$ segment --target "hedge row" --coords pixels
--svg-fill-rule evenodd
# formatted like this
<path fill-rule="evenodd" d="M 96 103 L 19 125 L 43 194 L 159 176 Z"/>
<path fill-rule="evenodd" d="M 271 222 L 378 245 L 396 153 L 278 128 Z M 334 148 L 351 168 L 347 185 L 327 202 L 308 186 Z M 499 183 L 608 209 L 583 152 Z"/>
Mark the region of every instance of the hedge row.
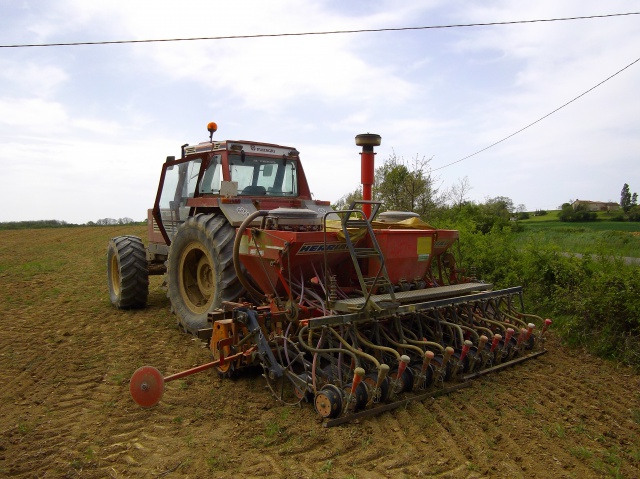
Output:
<path fill-rule="evenodd" d="M 620 256 L 575 256 L 564 253 L 544 242 L 543 235 L 533 240 L 524 247 L 516 247 L 515 234 L 507 229 L 495 229 L 487 234 L 474 233 L 471 229 L 464 230 L 464 225 L 461 232 L 461 250 L 465 265 L 474 269 L 477 277 L 494 284 L 496 288 L 520 285 L 524 286 L 526 306 L 529 312 L 554 318 L 554 328 L 568 344 L 582 346 L 597 355 L 618 360 L 640 368 L 640 268 L 636 265 L 626 265 Z"/>

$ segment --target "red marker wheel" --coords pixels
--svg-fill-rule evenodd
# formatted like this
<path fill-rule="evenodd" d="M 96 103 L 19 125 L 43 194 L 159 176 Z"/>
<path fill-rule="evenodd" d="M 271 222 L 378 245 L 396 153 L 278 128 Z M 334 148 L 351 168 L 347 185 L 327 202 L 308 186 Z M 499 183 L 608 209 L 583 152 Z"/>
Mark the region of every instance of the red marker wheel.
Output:
<path fill-rule="evenodd" d="M 164 379 L 161 373 L 155 368 L 151 366 L 143 366 L 134 372 L 130 380 L 130 393 L 134 401 L 140 406 L 144 408 L 149 408 L 154 406 L 161 400 L 164 390 Z"/>

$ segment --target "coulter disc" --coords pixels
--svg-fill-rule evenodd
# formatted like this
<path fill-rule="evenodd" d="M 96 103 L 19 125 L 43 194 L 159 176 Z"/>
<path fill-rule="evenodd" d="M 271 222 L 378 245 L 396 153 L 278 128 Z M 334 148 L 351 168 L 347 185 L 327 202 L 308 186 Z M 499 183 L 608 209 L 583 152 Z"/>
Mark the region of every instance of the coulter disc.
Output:
<path fill-rule="evenodd" d="M 164 390 L 164 378 L 160 372 L 155 368 L 151 366 L 143 366 L 135 371 L 130 380 L 130 393 L 134 401 L 140 406 L 144 408 L 149 408 L 154 406 L 161 400 Z"/>

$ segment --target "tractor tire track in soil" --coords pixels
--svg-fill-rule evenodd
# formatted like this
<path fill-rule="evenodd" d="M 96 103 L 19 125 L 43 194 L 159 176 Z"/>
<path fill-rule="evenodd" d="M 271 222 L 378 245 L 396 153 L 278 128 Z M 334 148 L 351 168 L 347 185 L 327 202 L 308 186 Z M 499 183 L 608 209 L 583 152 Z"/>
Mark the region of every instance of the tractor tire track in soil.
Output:
<path fill-rule="evenodd" d="M 432 477 L 449 478 L 541 478 L 640 477 L 640 377 L 632 371 L 564 347 L 551 335 L 547 354 L 504 371 L 475 380 L 472 386 L 437 399 L 414 403 L 386 414 L 330 429 L 324 428 L 309 403 L 290 409 L 274 403 L 258 370 L 245 372 L 235 379 L 221 379 L 212 370 L 169 383 L 160 405 L 147 410 L 139 408 L 128 395 L 128 380 L 136 368 L 149 363 L 167 375 L 211 360 L 207 346 L 178 330 L 159 277 L 152 277 L 148 308 L 137 311 L 118 311 L 110 306 L 106 285 L 105 254 L 109 238 L 125 234 L 146 235 L 144 226 L 66 228 L 0 232 L 0 383 L 0 477 L 52 477 L 195 477 L 372 478 Z"/>

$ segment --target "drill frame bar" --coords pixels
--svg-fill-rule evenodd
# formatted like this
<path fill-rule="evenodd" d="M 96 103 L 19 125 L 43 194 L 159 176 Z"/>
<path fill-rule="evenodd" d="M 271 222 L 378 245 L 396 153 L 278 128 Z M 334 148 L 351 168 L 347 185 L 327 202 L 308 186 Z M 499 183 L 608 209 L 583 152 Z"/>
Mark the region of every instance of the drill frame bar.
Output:
<path fill-rule="evenodd" d="M 369 312 L 365 312 L 351 313 L 339 315 L 331 315 L 308 319 L 309 329 L 316 329 L 326 326 L 330 326 L 343 325 L 367 321 L 373 319 L 381 319 L 389 317 L 395 314 L 402 314 L 435 309 L 467 303 L 482 301 L 503 296 L 508 296 L 519 295 L 522 305 L 522 296 L 523 288 L 520 286 L 493 291 L 488 291 L 449 298 L 423 302 L 400 305 L 396 303 L 385 303 L 381 300 L 378 304 L 382 309 L 379 313 Z M 383 298 L 389 295 L 376 295 Z"/>
<path fill-rule="evenodd" d="M 518 364 L 528 360 L 536 358 L 548 352 L 546 349 L 544 349 L 518 358 L 512 359 L 498 365 L 464 376 L 463 379 L 465 381 L 473 379 L 495 372 L 499 371 Z"/>
<path fill-rule="evenodd" d="M 454 297 L 491 289 L 493 285 L 489 283 L 465 283 L 461 284 L 449 285 L 422 289 L 400 292 L 396 293 L 392 296 L 389 294 L 381 294 L 371 295 L 369 299 L 375 302 L 405 303 L 428 300 L 433 300 Z M 349 312 L 361 308 L 367 298 L 364 297 L 343 299 L 335 302 L 331 307 L 337 311 Z"/>

